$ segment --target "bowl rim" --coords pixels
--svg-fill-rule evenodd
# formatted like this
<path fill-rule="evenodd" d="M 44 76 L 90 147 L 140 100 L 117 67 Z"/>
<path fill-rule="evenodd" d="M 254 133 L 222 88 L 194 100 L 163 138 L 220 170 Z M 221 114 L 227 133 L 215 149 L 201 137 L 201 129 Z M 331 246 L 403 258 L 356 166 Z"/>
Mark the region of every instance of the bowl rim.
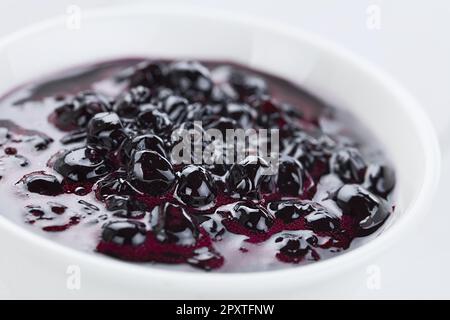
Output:
<path fill-rule="evenodd" d="M 370 62 L 342 47 L 310 32 L 278 22 L 244 14 L 208 8 L 190 7 L 183 5 L 134 4 L 136 5 L 116 5 L 82 11 L 83 19 L 91 19 L 129 15 L 187 15 L 199 18 L 208 18 L 213 17 L 227 23 L 238 23 L 244 27 L 273 32 L 283 35 L 317 48 L 353 65 L 361 72 L 369 75 L 398 98 L 400 107 L 408 114 L 420 139 L 420 144 L 425 153 L 424 182 L 415 198 L 407 208 L 407 213 L 377 237 L 359 247 L 329 259 L 298 267 L 266 271 L 221 273 L 212 273 L 170 270 L 134 264 L 70 248 L 32 232 L 0 215 L 0 228 L 6 228 L 29 245 L 58 258 L 66 257 L 89 266 L 111 272 L 120 272 L 122 276 L 139 276 L 142 280 L 159 278 L 164 281 L 177 281 L 180 285 L 191 282 L 198 286 L 200 280 L 208 286 L 218 285 L 231 288 L 237 284 L 262 282 L 266 284 L 269 279 L 278 286 L 287 280 L 292 285 L 305 284 L 331 277 L 348 269 L 352 266 L 357 266 L 377 255 L 392 243 L 394 239 L 407 230 L 409 226 L 424 216 L 426 202 L 431 199 L 438 182 L 441 162 L 440 150 L 435 130 L 428 117 L 415 99 L 398 83 L 390 76 Z M 48 30 L 65 22 L 65 16 L 58 16 L 34 24 L 0 38 L 0 50 L 17 40 Z"/>

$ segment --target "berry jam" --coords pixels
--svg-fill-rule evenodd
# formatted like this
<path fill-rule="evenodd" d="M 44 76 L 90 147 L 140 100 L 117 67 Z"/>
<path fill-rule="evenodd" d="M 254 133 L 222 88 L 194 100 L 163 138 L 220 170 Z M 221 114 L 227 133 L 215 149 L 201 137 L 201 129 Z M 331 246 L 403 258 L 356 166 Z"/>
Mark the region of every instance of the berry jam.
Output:
<path fill-rule="evenodd" d="M 394 203 L 395 172 L 372 136 L 350 115 L 329 105 L 282 79 L 235 64 L 214 62 L 123 59 L 72 69 L 20 87 L 0 99 L 0 192 L 2 196 L 1 214 L 31 230 L 70 247 L 123 260 L 169 268 L 231 272 L 267 270 L 306 264 L 335 256 L 375 236 L 393 213 Z M 244 146 L 235 141 L 205 140 L 213 131 L 223 137 L 238 130 L 276 132 L 278 140 L 267 139 L 269 152 L 276 152 L 277 168 L 271 171 L 272 163 L 255 151 L 253 138 L 248 138 Z M 190 147 L 180 163 L 176 158 L 179 146 Z M 232 161 L 217 161 L 243 150 L 245 155 Z"/>

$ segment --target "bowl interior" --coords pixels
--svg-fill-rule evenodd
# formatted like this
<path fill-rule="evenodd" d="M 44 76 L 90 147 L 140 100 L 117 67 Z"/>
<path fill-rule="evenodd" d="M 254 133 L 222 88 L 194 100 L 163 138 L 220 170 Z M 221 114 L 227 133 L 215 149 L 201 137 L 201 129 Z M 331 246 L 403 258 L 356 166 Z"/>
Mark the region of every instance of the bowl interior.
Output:
<path fill-rule="evenodd" d="M 61 69 L 86 63 L 122 57 L 140 56 L 174 58 L 198 58 L 233 61 L 283 77 L 303 87 L 324 100 L 353 113 L 381 142 L 397 171 L 398 202 L 395 225 L 408 215 L 417 200 L 423 198 L 424 186 L 430 185 L 430 157 L 437 157 L 437 152 L 431 153 L 426 144 L 434 145 L 433 134 L 424 132 L 428 126 L 421 124 L 421 116 L 413 100 L 396 89 L 397 87 L 370 67 L 335 47 L 314 37 L 300 32 L 246 19 L 236 19 L 230 16 L 219 17 L 208 14 L 146 10 L 132 10 L 124 8 L 118 10 L 107 10 L 84 15 L 79 29 L 67 28 L 65 17 L 16 34 L 0 43 L 0 92 L 4 92 L 20 84 Z"/>
<path fill-rule="evenodd" d="M 232 21 L 205 16 L 143 12 L 134 12 L 134 14 L 108 14 L 82 19 L 80 29 L 72 29 L 66 26 L 63 20 L 42 32 L 36 32 L 12 41 L 0 51 L 0 65 L 3 72 L 0 78 L 0 92 L 4 92 L 19 84 L 61 69 L 86 63 L 122 57 L 145 56 L 151 57 L 196 58 L 233 61 L 272 73 L 300 85 L 331 104 L 351 111 L 382 143 L 396 166 L 399 184 L 400 205 L 404 208 L 416 198 L 424 179 L 425 153 L 416 142 L 421 140 L 407 107 L 399 107 L 399 96 L 385 89 L 386 84 L 382 84 L 368 72 L 355 67 L 354 63 L 325 46 L 312 46 L 309 41 L 299 41 L 298 37 L 280 33 L 269 28 L 256 28 L 250 23 Z"/>

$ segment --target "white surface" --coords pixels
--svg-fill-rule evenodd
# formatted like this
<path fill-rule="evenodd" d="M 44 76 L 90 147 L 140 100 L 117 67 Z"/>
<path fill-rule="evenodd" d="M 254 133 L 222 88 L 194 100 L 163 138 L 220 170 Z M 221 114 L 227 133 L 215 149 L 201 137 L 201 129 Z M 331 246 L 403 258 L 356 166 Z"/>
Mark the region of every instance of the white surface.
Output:
<path fill-rule="evenodd" d="M 336 41 L 361 54 L 385 68 L 415 94 L 429 111 L 430 116 L 441 131 L 448 121 L 450 93 L 447 88 L 450 78 L 450 44 L 443 35 L 450 25 L 446 20 L 450 11 L 450 5 L 443 1 L 370 1 L 345 1 L 346 5 L 331 1 L 271 1 L 228 1 L 214 1 L 216 7 L 250 13 L 316 32 Z M 353 279 L 362 284 L 350 292 L 342 291 L 346 297 L 363 298 L 369 297 L 380 298 L 402 297 L 409 298 L 450 298 L 450 276 L 447 272 L 450 266 L 450 255 L 446 247 L 446 239 L 447 227 L 450 223 L 450 217 L 445 210 L 444 195 L 445 183 L 441 182 L 441 195 L 432 205 L 430 202 L 429 220 L 422 223 L 421 230 L 416 230 L 408 237 L 398 242 L 392 250 L 373 262 L 376 268 L 363 269 L 353 275 Z M 3 1 L 0 5 L 0 34 L 5 34 L 21 26 L 55 14 L 65 13 L 67 3 L 76 3 L 82 8 L 94 2 L 104 5 L 108 1 L 47 1 L 45 6 L 39 5 L 34 1 L 19 1 Z M 372 32 L 366 26 L 366 9 L 369 4 L 378 3 L 381 9 L 381 30 Z M 380 271 L 381 281 L 379 290 L 365 284 L 369 279 L 365 271 Z M 443 182 L 450 178 L 450 171 L 447 165 L 443 170 Z M 189 1 L 196 5 L 212 5 L 210 1 Z"/>

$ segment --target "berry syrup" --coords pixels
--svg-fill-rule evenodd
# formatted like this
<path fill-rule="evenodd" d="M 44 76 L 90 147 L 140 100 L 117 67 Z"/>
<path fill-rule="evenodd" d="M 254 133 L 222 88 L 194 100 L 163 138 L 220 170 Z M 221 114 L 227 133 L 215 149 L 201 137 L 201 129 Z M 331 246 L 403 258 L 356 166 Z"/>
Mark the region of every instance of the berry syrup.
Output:
<path fill-rule="evenodd" d="M 17 88 L 0 99 L 0 193 L 3 199 L 0 214 L 34 232 L 75 249 L 109 256 L 123 260 L 182 270 L 212 270 L 224 272 L 243 272 L 277 269 L 306 264 L 335 256 L 369 239 L 378 233 L 392 214 L 395 173 L 376 141 L 351 115 L 330 106 L 290 83 L 274 76 L 229 63 L 211 62 L 122 59 L 71 69 Z M 261 173 L 270 166 L 264 158 L 251 153 L 235 163 L 175 163 L 171 152 L 179 141 L 174 134 L 177 130 L 194 128 L 200 120 L 204 129 L 217 129 L 224 133 L 229 129 L 278 129 L 280 140 L 279 168 L 272 176 Z M 226 152 L 227 145 L 215 144 L 214 154 Z M 202 141 L 193 139 L 193 144 L 203 150 L 208 147 Z"/>

